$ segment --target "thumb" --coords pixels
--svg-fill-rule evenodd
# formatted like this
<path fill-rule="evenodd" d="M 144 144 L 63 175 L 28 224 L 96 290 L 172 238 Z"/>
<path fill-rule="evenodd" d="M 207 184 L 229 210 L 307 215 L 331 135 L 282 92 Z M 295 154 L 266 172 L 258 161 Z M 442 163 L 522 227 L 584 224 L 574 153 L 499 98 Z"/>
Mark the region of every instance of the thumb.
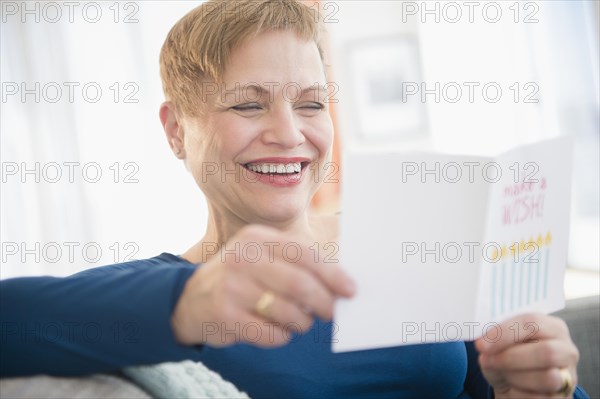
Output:
<path fill-rule="evenodd" d="M 478 360 L 480 367 L 485 378 L 488 382 L 494 389 L 495 393 L 501 393 L 506 392 L 511 388 L 507 381 L 502 370 L 496 368 L 490 367 L 491 361 L 490 363 L 489 359 L 492 355 L 480 354 Z"/>

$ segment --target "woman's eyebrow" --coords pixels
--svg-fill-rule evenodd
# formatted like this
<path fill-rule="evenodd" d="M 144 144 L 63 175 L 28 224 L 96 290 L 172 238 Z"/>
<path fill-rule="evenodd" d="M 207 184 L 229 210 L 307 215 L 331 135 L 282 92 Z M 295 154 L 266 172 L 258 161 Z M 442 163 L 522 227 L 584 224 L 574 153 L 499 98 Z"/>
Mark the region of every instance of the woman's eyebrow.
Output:
<path fill-rule="evenodd" d="M 327 90 L 324 85 L 318 84 L 314 84 L 305 88 L 301 88 L 299 84 L 294 82 L 289 82 L 283 85 L 279 82 L 266 82 L 264 86 L 256 83 L 251 83 L 242 85 L 236 84 L 236 87 L 233 89 L 226 89 L 226 93 L 233 92 L 245 92 L 249 90 L 253 90 L 259 93 L 264 93 L 268 94 L 273 92 L 276 89 L 280 87 L 293 86 L 295 89 L 300 88 L 300 93 L 304 94 L 312 91 L 327 92 Z"/>
<path fill-rule="evenodd" d="M 262 98 L 263 94 L 269 94 L 269 86 L 265 87 L 260 85 L 256 83 L 250 83 L 242 85 L 237 81 L 234 88 L 228 88 L 226 83 L 221 86 L 221 93 L 220 97 L 222 102 L 233 101 L 237 102 L 250 100 L 254 101 Z M 254 95 L 250 96 L 247 95 L 248 92 L 256 92 L 257 96 Z"/>
<path fill-rule="evenodd" d="M 296 99 L 304 98 L 307 94 L 314 93 L 315 101 L 323 95 L 327 95 L 327 89 L 323 85 L 316 83 L 310 86 L 302 88 L 299 83 L 291 82 L 282 85 L 280 82 L 266 82 L 263 85 L 254 82 L 242 85 L 235 83 L 235 88 L 228 88 L 224 85 L 224 89 L 221 93 L 221 102 L 225 103 L 229 101 L 255 101 L 261 99 L 265 94 L 271 103 L 275 98 L 275 91 L 279 89 L 287 90 L 285 96 L 292 96 Z"/>
<path fill-rule="evenodd" d="M 325 86 L 318 84 L 314 84 L 301 90 L 302 95 L 306 94 L 308 92 L 312 92 L 317 91 L 321 93 L 321 92 L 327 94 L 327 90 L 325 87 Z"/>

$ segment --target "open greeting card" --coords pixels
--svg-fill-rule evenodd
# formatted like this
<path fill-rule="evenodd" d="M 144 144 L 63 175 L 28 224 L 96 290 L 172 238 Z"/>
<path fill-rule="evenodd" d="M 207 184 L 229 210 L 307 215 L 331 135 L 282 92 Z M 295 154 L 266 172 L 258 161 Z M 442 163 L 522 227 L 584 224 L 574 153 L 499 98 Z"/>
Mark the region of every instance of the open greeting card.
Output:
<path fill-rule="evenodd" d="M 476 339 L 510 317 L 525 312 L 551 312 L 564 307 L 563 280 L 567 260 L 572 152 L 571 139 L 563 137 L 512 149 L 495 157 L 476 157 L 427 152 L 351 153 L 346 156 L 343 182 L 340 247 L 340 263 L 357 282 L 357 294 L 353 299 L 337 301 L 333 352 L 367 349 L 408 344 Z"/>

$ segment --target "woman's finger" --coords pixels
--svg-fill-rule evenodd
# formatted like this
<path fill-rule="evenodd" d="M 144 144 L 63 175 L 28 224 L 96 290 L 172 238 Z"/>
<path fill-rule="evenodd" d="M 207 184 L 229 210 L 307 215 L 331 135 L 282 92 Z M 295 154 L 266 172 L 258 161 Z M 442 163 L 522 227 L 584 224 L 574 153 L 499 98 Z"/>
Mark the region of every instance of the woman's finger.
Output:
<path fill-rule="evenodd" d="M 320 247 L 321 243 L 316 243 L 311 246 L 303 244 L 299 244 L 303 254 L 299 262 L 293 263 L 297 266 L 302 267 L 317 276 L 322 283 L 326 285 L 329 290 L 337 296 L 351 297 L 356 292 L 356 286 L 352 278 L 343 270 L 334 258 L 330 262 L 326 262 L 323 258 L 325 252 L 323 248 L 319 249 L 315 249 L 315 245 Z"/>
<path fill-rule="evenodd" d="M 488 354 L 486 353 L 481 355 L 481 366 L 487 368 L 503 369 L 509 371 L 531 370 L 538 369 L 536 370 L 546 369 L 554 367 L 567 367 L 578 363 L 579 353 L 576 347 L 571 341 L 567 341 L 563 339 L 547 339 L 532 343 L 523 343 L 515 345 L 499 353 Z"/>
<path fill-rule="evenodd" d="M 302 269 L 291 265 L 286 262 L 276 261 L 258 265 L 252 270 L 247 271 L 252 274 L 254 279 L 267 289 L 271 290 L 281 299 L 285 299 L 299 308 L 297 309 L 304 309 L 309 311 L 321 318 L 328 320 L 332 318 L 335 299 L 335 296 L 314 274 Z"/>
<path fill-rule="evenodd" d="M 565 399 L 565 397 L 557 394 L 543 394 L 515 388 L 511 388 L 510 390 L 505 393 L 500 394 L 496 393 L 496 398 L 509 399 Z"/>
<path fill-rule="evenodd" d="M 494 329 L 488 329 L 486 335 L 476 340 L 475 344 L 479 353 L 492 354 L 501 352 L 514 345 L 526 342 L 534 342 L 539 340 L 556 338 L 570 340 L 568 329 L 564 321 L 556 317 L 540 314 L 523 314 L 510 319 L 500 324 Z"/>
<path fill-rule="evenodd" d="M 559 368 L 553 368 L 542 370 L 518 371 L 505 372 L 504 377 L 510 386 L 521 391 L 530 392 L 537 394 L 543 395 L 560 396 L 556 393 L 563 387 L 564 380 Z"/>
<path fill-rule="evenodd" d="M 203 334 L 205 341 L 213 346 L 226 346 L 243 342 L 252 344 L 261 347 L 276 347 L 284 345 L 288 343 L 292 337 L 289 331 L 289 327 L 284 326 L 280 324 L 263 318 L 251 312 L 244 311 L 238 315 L 238 320 L 234 322 L 224 323 L 208 323 Z"/>
<path fill-rule="evenodd" d="M 291 302 L 284 296 L 280 295 L 266 287 L 262 287 L 251 294 L 253 298 L 247 305 L 247 310 L 255 314 L 256 316 L 276 323 L 284 328 L 295 329 L 300 333 L 304 332 L 309 330 L 313 322 L 313 318 L 308 313 L 304 311 L 296 304 Z"/>
<path fill-rule="evenodd" d="M 244 238 L 252 242 L 262 245 L 263 257 L 259 263 L 272 263 L 278 259 L 289 264 L 311 272 L 336 296 L 343 296 L 348 297 L 353 295 L 355 291 L 355 283 L 337 263 L 335 256 L 328 263 L 322 258 L 326 255 L 331 255 L 321 243 L 306 241 L 274 229 L 263 226 L 249 226 L 244 231 Z M 335 243 L 329 243 L 333 246 L 330 250 L 336 251 Z"/>

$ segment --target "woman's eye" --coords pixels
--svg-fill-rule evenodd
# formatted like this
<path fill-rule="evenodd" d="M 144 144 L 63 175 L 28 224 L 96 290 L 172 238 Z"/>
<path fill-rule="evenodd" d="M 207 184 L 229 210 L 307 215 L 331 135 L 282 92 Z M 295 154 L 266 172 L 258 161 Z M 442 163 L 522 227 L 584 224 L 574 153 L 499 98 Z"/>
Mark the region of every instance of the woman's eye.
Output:
<path fill-rule="evenodd" d="M 316 103 L 311 102 L 311 103 L 302 104 L 299 108 L 303 109 L 314 110 L 322 110 L 325 108 L 324 104 L 318 103 L 314 102 Z"/>
<path fill-rule="evenodd" d="M 243 104 L 232 107 L 232 109 L 236 110 L 237 111 L 253 111 L 262 109 L 261 105 L 256 103 L 251 103 L 247 104 Z"/>

